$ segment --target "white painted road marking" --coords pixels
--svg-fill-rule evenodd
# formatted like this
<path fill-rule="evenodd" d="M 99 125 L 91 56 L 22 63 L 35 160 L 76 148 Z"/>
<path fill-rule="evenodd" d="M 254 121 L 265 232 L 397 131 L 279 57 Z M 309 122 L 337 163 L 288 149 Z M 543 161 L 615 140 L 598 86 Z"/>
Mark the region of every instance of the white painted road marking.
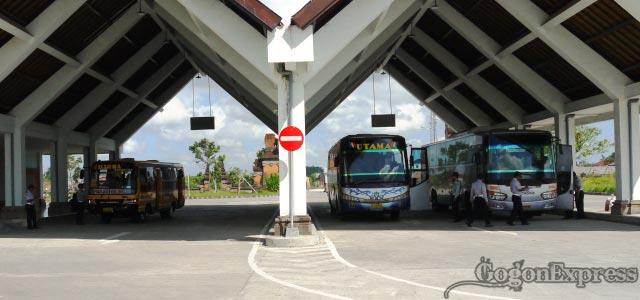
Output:
<path fill-rule="evenodd" d="M 483 228 L 477 227 L 470 227 L 475 230 L 482 231 L 493 234 L 495 233 L 499 233 L 511 235 L 515 236 L 519 235 L 515 232 L 503 231 L 496 231 L 488 230 Z"/>
<path fill-rule="evenodd" d="M 105 238 L 99 241 L 101 243 L 99 244 L 105 245 L 119 242 L 121 240 L 117 240 L 117 238 L 130 234 L 132 232 L 121 232 L 123 233 L 116 234 Z"/>
<path fill-rule="evenodd" d="M 305 292 L 330 298 L 334 299 L 349 300 L 352 298 L 345 297 L 324 292 L 316 290 L 303 287 L 280 279 L 274 277 L 263 271 L 256 263 L 255 258 L 256 254 L 262 243 L 260 242 L 255 242 L 250 252 L 247 260 L 249 265 L 254 272 L 259 275 L 266 279 L 287 287 L 291 288 Z M 268 222 L 262 229 L 261 234 L 267 234 L 272 218 L 273 220 L 278 212 L 277 210 L 272 217 Z"/>
<path fill-rule="evenodd" d="M 315 224 L 317 228 L 317 232 L 322 235 L 322 237 L 336 259 L 347 266 L 352 268 L 356 268 L 371 274 L 395 281 L 404 283 L 415 286 L 439 291 L 444 292 L 445 288 L 428 285 L 423 284 L 395 277 L 374 271 L 365 268 L 359 267 L 347 261 L 340 256 L 335 246 L 331 241 L 325 234 L 321 225 L 318 218 L 314 214 L 310 207 L 308 207 L 308 210 L 315 221 Z M 455 294 L 478 297 L 479 298 L 495 299 L 506 300 L 515 300 L 519 298 L 513 298 L 496 296 L 481 294 L 459 291 L 454 290 L 450 293 Z"/>

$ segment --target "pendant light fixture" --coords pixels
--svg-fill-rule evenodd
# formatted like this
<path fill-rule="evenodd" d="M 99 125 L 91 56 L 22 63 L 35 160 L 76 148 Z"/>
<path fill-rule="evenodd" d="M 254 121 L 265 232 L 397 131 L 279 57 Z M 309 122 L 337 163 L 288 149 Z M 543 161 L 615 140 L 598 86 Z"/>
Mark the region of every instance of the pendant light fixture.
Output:
<path fill-rule="evenodd" d="M 391 88 L 390 75 L 387 73 L 389 77 L 389 100 L 390 114 L 376 114 L 376 103 L 375 80 L 375 71 L 372 75 L 372 86 L 373 92 L 374 110 L 371 116 L 371 121 L 372 127 L 395 127 L 395 116 L 392 111 L 391 100 Z"/>
<path fill-rule="evenodd" d="M 199 73 L 192 81 L 192 94 L 193 110 L 193 114 L 190 120 L 191 130 L 211 130 L 215 129 L 215 120 L 212 113 L 211 94 L 211 84 L 210 79 L 207 75 L 208 93 L 209 107 L 210 115 L 207 117 L 196 117 L 195 112 L 195 79 L 202 78 Z"/>

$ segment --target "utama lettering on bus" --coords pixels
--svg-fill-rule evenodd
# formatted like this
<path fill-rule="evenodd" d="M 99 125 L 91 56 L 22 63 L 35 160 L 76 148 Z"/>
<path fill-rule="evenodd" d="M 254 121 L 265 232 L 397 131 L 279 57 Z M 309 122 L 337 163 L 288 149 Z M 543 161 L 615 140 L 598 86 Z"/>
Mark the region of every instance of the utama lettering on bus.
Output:
<path fill-rule="evenodd" d="M 389 149 L 393 149 L 397 148 L 397 146 L 395 142 L 390 142 L 392 143 L 350 143 L 350 145 L 352 149 L 361 150 L 376 150 Z"/>

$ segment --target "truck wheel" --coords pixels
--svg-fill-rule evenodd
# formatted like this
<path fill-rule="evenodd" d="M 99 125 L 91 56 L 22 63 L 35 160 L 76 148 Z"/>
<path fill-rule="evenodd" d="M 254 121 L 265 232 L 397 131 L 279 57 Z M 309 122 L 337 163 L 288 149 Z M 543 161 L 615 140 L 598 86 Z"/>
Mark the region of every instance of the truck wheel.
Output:
<path fill-rule="evenodd" d="M 110 223 L 112 218 L 112 214 L 108 213 L 102 213 L 101 215 L 101 219 L 102 223 L 106 224 Z"/>

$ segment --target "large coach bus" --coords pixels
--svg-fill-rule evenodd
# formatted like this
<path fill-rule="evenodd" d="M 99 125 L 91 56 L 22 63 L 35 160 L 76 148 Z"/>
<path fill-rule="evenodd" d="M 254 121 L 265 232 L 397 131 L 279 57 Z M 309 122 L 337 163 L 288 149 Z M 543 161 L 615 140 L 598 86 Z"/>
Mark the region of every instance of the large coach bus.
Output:
<path fill-rule="evenodd" d="M 358 134 L 344 137 L 337 142 L 330 150 L 328 155 L 327 192 L 332 214 L 369 211 L 389 213 L 392 219 L 397 220 L 401 210 L 409 209 L 409 184 L 410 176 L 408 168 L 407 146 L 403 137 L 395 135 Z"/>
<path fill-rule="evenodd" d="M 531 130 L 498 130 L 493 131 L 462 134 L 443 141 L 431 144 L 419 149 L 413 149 L 412 153 L 415 157 L 422 151 L 426 157 L 426 168 L 431 188 L 430 199 L 433 209 L 445 209 L 452 204 L 451 189 L 451 175 L 457 171 L 462 184 L 464 194 L 467 198 L 472 183 L 479 176 L 483 178 L 487 186 L 490 209 L 497 211 L 510 211 L 512 207 L 510 183 L 515 172 L 520 172 L 523 176 L 522 184 L 531 187 L 528 191 L 522 192 L 523 210 L 533 212 L 540 212 L 555 209 L 558 195 L 568 193 L 571 183 L 571 148 L 564 148 L 556 143 L 550 132 Z"/>
<path fill-rule="evenodd" d="M 124 159 L 112 161 L 100 161 L 93 164 L 91 172 L 92 176 L 89 186 L 88 200 L 92 211 L 101 215 L 103 223 L 110 223 L 112 216 L 119 215 L 131 217 L 140 222 L 144 221 L 147 215 L 159 212 L 163 218 L 170 218 L 175 209 L 183 207 L 185 202 L 185 186 L 184 169 L 180 164 L 170 163 L 164 163 L 156 161 L 135 161 L 131 159 Z"/>

